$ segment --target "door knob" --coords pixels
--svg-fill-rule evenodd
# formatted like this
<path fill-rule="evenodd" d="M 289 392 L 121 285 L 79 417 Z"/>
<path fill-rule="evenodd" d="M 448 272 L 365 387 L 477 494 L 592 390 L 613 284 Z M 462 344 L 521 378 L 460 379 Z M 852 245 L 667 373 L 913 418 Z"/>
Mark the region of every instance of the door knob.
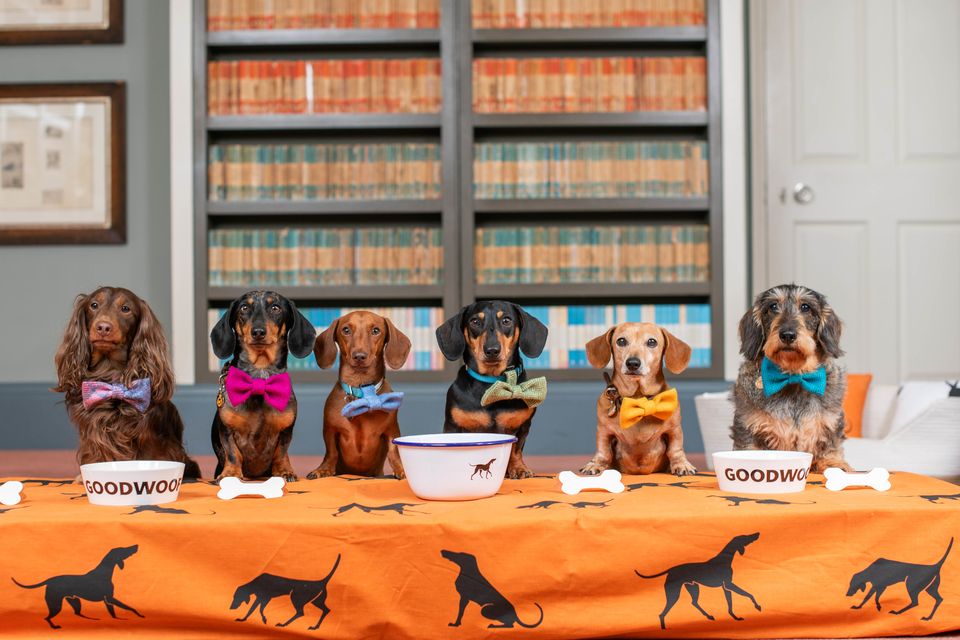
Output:
<path fill-rule="evenodd" d="M 808 204 L 814 200 L 814 192 L 812 187 L 801 182 L 797 182 L 793 188 L 793 199 L 799 204 Z"/>

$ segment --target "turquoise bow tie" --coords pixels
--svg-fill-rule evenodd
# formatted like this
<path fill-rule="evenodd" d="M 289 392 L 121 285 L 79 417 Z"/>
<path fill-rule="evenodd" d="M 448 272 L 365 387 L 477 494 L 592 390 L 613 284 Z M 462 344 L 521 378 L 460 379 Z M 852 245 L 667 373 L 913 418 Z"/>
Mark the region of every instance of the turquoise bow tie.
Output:
<path fill-rule="evenodd" d="M 787 374 L 768 358 L 764 357 L 761 366 L 761 374 L 764 395 L 768 397 L 778 392 L 790 384 L 798 384 L 804 389 L 811 393 L 821 396 L 825 394 L 827 379 L 825 367 L 821 367 L 811 372 L 800 374 Z"/>

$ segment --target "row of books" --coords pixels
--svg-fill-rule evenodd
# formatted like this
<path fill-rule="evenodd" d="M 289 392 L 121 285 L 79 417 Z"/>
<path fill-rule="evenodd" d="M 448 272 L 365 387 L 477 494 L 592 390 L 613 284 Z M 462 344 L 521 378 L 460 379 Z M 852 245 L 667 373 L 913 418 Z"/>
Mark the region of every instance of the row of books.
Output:
<path fill-rule="evenodd" d="M 214 201 L 247 201 L 252 200 L 435 199 L 441 196 L 441 162 L 439 145 L 430 143 L 369 143 L 362 144 L 213 144 L 209 146 L 208 177 L 209 200 Z"/>
<path fill-rule="evenodd" d="M 476 281 L 481 284 L 548 283 L 641 283 L 664 282 L 706 282 L 709 278 L 709 236 L 707 224 L 677 225 L 530 226 L 483 226 L 476 229 L 475 262 Z"/>
<path fill-rule="evenodd" d="M 709 304 L 646 304 L 642 305 L 616 305 L 524 306 L 526 311 L 548 326 L 549 332 L 546 348 L 538 358 L 524 360 L 528 370 L 591 368 L 586 356 L 585 344 L 593 338 L 604 334 L 610 327 L 623 322 L 651 322 L 663 327 L 692 347 L 690 368 L 711 366 L 711 310 Z M 433 307 L 395 308 L 367 308 L 376 313 L 390 318 L 394 325 L 411 339 L 412 347 L 410 355 L 402 370 L 442 370 L 445 362 L 436 344 L 435 330 L 445 319 L 442 309 Z M 338 307 L 316 308 L 298 306 L 319 332 L 325 329 L 338 317 L 354 309 Z M 288 358 L 288 368 L 294 371 L 318 370 L 313 354 L 304 359 Z M 210 330 L 224 313 L 225 309 L 209 309 L 208 323 Z M 223 364 L 208 350 L 208 363 L 211 371 L 219 371 Z"/>
<path fill-rule="evenodd" d="M 358 59 L 286 60 L 223 60 L 208 62 L 208 114 L 213 115 L 242 115 L 328 113 L 437 113 L 441 106 L 440 58 L 405 58 L 377 59 Z"/>
<path fill-rule="evenodd" d="M 532 57 L 528 58 L 478 58 L 473 61 L 473 109 L 477 113 L 570 112 L 701 111 L 706 110 L 706 61 L 704 57 L 623 57 L 545 58 Z"/>
<path fill-rule="evenodd" d="M 414 28 L 437 28 L 439 24 L 439 0 L 207 0 L 207 31 L 238 30 L 287 29 Z"/>
<path fill-rule="evenodd" d="M 701 141 L 653 142 L 642 141 L 578 141 L 574 142 L 502 142 L 478 143 L 474 145 L 474 196 L 480 199 L 558 198 L 695 197 L 708 195 L 708 143 Z"/>
<path fill-rule="evenodd" d="M 278 286 L 439 284 L 442 278 L 443 254 L 441 231 L 439 227 L 398 226 L 394 227 L 319 228 L 315 227 L 255 228 L 218 228 L 208 231 L 208 281 L 211 286 Z"/>
<path fill-rule="evenodd" d="M 700 25 L 705 24 L 705 13 L 704 0 L 472 0 L 472 23 L 474 28 L 532 28 L 631 27 Z"/>

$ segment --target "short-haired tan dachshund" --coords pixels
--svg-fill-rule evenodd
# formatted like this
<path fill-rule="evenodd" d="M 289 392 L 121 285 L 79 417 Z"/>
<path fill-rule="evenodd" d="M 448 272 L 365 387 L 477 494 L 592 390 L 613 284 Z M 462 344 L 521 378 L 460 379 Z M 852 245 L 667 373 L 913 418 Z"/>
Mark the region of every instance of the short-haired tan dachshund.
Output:
<path fill-rule="evenodd" d="M 597 474 L 612 467 L 626 474 L 649 474 L 668 470 L 679 476 L 693 474 L 697 470 L 687 459 L 684 452 L 680 410 L 676 389 L 668 387 L 663 370 L 664 365 L 673 373 L 680 373 L 687 368 L 692 348 L 668 331 L 653 323 L 620 323 L 586 344 L 587 358 L 595 368 L 604 368 L 613 359 L 613 374 L 597 402 L 597 452 L 580 473 Z"/>

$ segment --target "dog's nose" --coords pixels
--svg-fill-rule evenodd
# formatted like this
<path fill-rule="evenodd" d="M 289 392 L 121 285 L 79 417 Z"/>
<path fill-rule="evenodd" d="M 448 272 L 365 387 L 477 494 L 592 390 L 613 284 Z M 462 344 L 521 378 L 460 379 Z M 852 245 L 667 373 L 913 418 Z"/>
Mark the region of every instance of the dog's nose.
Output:
<path fill-rule="evenodd" d="M 484 353 L 487 357 L 491 357 L 491 358 L 499 356 L 501 352 L 501 346 L 498 344 L 494 345 L 484 347 Z"/>
<path fill-rule="evenodd" d="M 353 359 L 359 362 L 364 362 L 366 359 L 368 354 L 364 352 L 354 352 L 352 355 Z"/>
<path fill-rule="evenodd" d="M 113 328 L 112 324 L 108 322 L 96 322 L 96 328 L 97 332 L 102 336 L 108 336 L 112 332 Z"/>
<path fill-rule="evenodd" d="M 779 335 L 781 341 L 787 344 L 792 344 L 796 340 L 797 336 L 796 331 L 790 330 L 780 330 Z"/>
<path fill-rule="evenodd" d="M 625 363 L 629 371 L 635 371 L 641 367 L 641 363 L 640 358 L 632 357 L 627 359 Z"/>
<path fill-rule="evenodd" d="M 252 337 L 256 339 L 260 339 L 265 337 L 267 332 L 265 327 L 255 327 L 251 329 L 251 333 Z"/>

